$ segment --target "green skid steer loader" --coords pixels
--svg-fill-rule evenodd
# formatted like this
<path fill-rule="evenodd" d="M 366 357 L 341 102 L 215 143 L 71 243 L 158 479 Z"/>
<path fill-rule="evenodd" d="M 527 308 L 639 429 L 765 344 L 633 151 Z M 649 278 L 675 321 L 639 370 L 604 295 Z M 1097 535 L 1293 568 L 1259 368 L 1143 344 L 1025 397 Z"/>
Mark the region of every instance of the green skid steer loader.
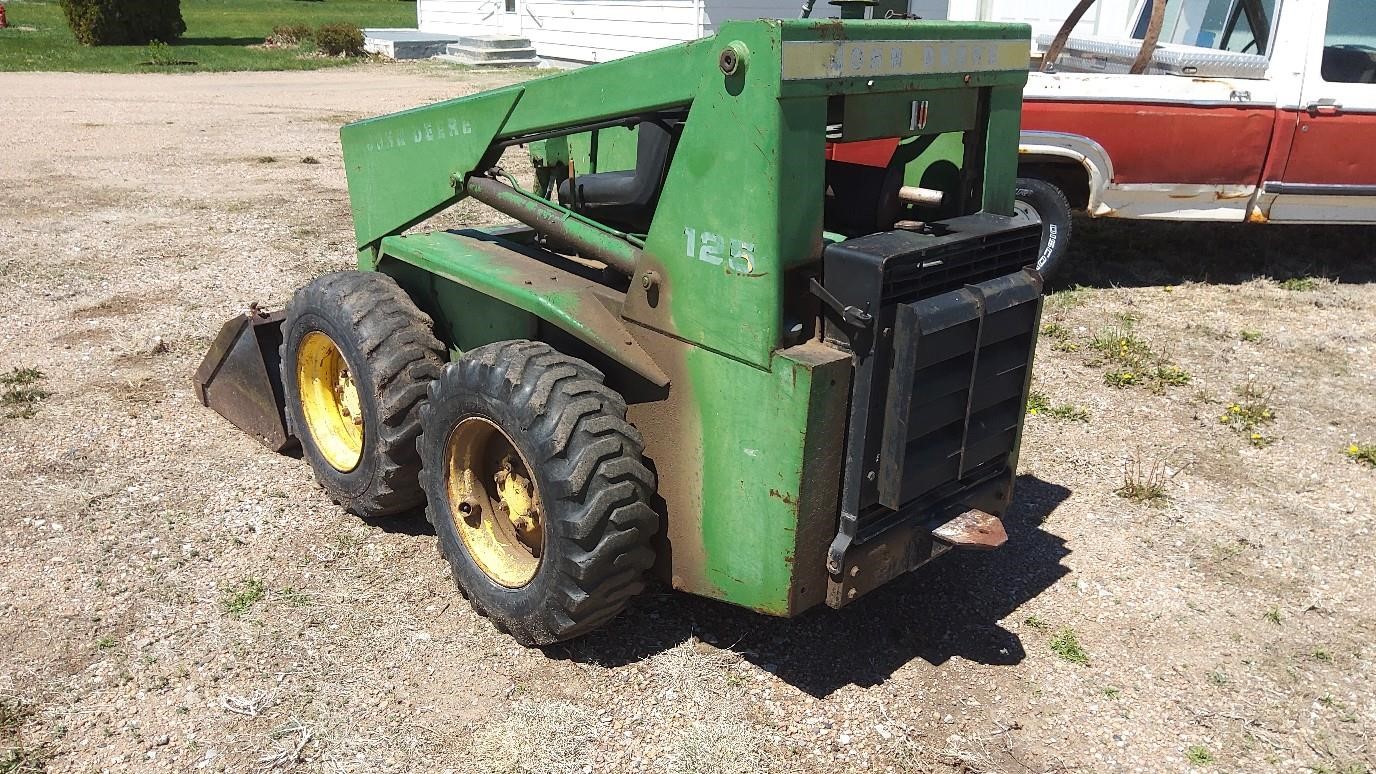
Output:
<path fill-rule="evenodd" d="M 325 274 L 297 292 L 283 314 L 252 310 L 226 325 L 196 376 L 200 399 L 275 450 L 297 441 L 324 489 L 347 510 L 371 518 L 425 510 L 460 589 L 476 609 L 528 646 L 566 640 L 603 624 L 620 612 L 653 572 L 676 588 L 778 616 L 794 616 L 822 602 L 837 608 L 952 548 L 993 548 L 1004 542 L 1041 303 L 1037 225 L 1011 218 L 1030 30 L 1021 24 L 833 20 L 726 22 L 713 37 L 345 126 L 341 134 L 358 249 L 358 270 Z M 506 216 L 510 225 L 421 232 L 412 228 L 468 196 Z M 498 166 L 504 152 L 526 146 L 535 180 L 525 188 Z"/>

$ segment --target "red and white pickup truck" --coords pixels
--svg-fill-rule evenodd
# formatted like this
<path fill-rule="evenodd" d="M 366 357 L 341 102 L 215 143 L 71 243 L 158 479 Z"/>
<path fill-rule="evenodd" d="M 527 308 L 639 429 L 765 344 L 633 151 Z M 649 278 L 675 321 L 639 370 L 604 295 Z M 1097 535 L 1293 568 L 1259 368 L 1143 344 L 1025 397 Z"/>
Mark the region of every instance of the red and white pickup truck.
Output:
<path fill-rule="evenodd" d="M 1024 97 L 1019 195 L 1019 210 L 1044 222 L 1042 271 L 1052 273 L 1065 255 L 1072 209 L 1097 217 L 1301 223 L 1376 223 L 1376 0 L 1166 0 L 1157 44 L 1144 73 L 1128 74 L 1149 27 L 1153 0 L 1143 0 L 1134 29 L 1122 40 L 1070 37 L 1056 62 L 1031 75 Z"/>

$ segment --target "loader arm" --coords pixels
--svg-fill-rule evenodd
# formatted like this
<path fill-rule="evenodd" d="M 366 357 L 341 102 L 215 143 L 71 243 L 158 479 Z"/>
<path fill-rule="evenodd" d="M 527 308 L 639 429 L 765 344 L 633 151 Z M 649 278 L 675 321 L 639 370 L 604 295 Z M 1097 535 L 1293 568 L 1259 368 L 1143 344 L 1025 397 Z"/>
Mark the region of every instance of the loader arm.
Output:
<path fill-rule="evenodd" d="M 340 130 L 358 249 L 375 255 L 381 238 L 404 231 L 464 198 L 462 183 L 469 174 L 483 169 L 490 152 L 502 142 L 551 130 L 588 125 L 614 118 L 647 113 L 691 104 L 701 74 L 708 70 L 698 61 L 715 54 L 707 48 L 712 38 L 602 64 L 596 68 L 566 72 L 493 91 L 351 123 Z"/>

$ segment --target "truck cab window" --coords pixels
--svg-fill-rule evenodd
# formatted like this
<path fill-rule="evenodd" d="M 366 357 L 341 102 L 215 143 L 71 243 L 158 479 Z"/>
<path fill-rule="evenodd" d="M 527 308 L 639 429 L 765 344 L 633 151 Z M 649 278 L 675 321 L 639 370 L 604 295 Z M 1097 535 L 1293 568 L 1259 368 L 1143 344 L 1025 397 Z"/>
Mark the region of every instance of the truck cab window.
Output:
<path fill-rule="evenodd" d="M 1166 6 L 1160 38 L 1161 42 L 1243 53 L 1266 55 L 1278 0 L 1165 0 Z M 1154 2 L 1163 0 L 1147 0 L 1140 10 L 1132 37 L 1142 39 L 1145 35 Z"/>
<path fill-rule="evenodd" d="M 1376 0 L 1330 0 L 1320 75 L 1326 82 L 1376 84 Z"/>

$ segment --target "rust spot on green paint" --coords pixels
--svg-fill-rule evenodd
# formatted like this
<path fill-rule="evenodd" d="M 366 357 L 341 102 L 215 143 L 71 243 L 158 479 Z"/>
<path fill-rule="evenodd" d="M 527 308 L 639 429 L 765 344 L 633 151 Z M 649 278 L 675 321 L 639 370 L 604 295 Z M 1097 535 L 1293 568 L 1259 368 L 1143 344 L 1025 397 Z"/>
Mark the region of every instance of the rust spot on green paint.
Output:
<path fill-rule="evenodd" d="M 777 489 L 772 488 L 769 493 L 771 497 L 778 499 L 787 505 L 792 506 L 796 505 L 796 500 L 789 494 L 785 492 L 781 492 Z"/>

